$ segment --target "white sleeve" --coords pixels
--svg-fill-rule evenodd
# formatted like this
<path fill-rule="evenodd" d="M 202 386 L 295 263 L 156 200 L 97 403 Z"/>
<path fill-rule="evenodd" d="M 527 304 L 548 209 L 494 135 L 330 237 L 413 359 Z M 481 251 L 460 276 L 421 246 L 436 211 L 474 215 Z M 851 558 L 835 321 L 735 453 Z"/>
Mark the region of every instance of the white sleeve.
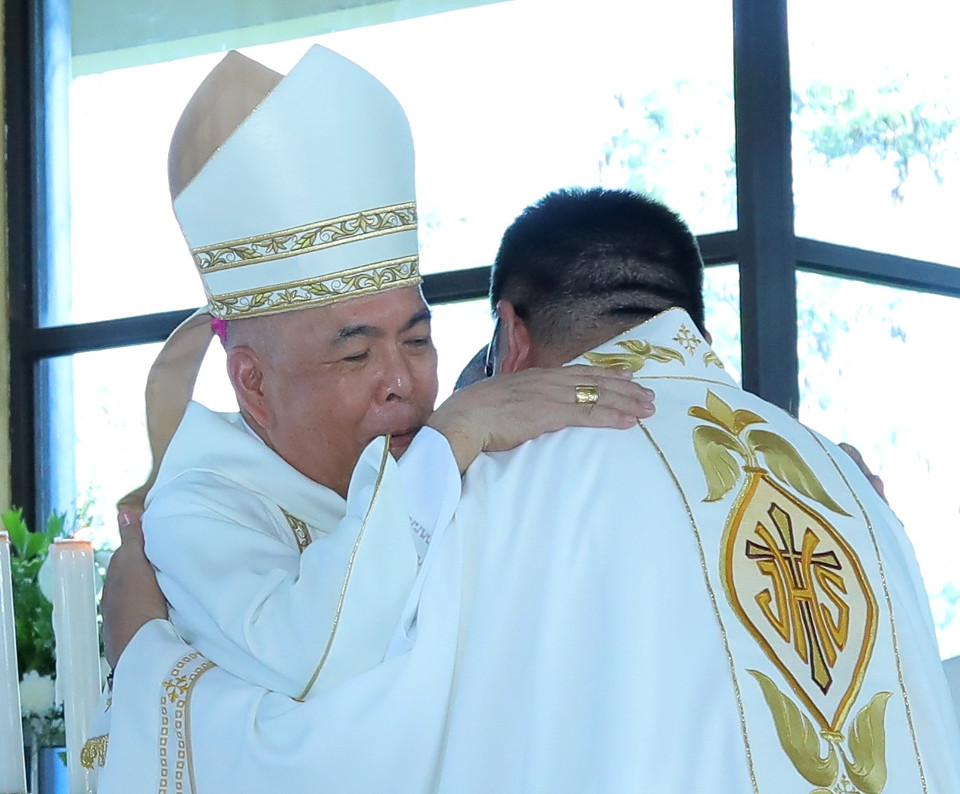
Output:
<path fill-rule="evenodd" d="M 195 652 L 183 643 L 169 622 L 159 619 L 148 622 L 137 632 L 124 651 L 114 672 L 113 695 L 109 713 L 110 735 L 104 767 L 100 770 L 97 791 L 101 794 L 135 794 L 161 791 L 161 731 L 165 742 L 171 737 L 170 725 L 162 726 L 160 708 L 166 694 L 164 683 L 180 660 Z"/>
<path fill-rule="evenodd" d="M 380 664 L 418 571 L 404 490 L 397 467 L 379 439 L 366 448 L 355 470 L 347 500 L 347 514 L 332 533 L 316 538 L 301 554 L 272 531 L 264 502 L 234 486 L 228 494 L 216 490 L 231 485 L 200 478 L 184 481 L 154 498 L 144 519 L 147 555 L 158 569 L 158 579 L 171 606 L 171 619 L 186 639 L 212 661 L 241 678 L 298 698 Z"/>
<path fill-rule="evenodd" d="M 419 561 L 422 562 L 433 537 L 450 523 L 460 499 L 461 479 L 458 465 L 446 437 L 432 428 L 424 427 L 415 437 L 401 458 L 398 465 L 410 512 L 410 525 L 413 533 Z"/>

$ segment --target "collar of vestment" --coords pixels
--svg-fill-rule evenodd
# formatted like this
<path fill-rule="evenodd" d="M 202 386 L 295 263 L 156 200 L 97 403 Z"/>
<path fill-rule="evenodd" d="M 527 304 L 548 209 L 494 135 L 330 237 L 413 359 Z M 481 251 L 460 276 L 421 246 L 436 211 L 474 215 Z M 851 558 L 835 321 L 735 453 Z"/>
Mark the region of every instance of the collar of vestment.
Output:
<path fill-rule="evenodd" d="M 727 372 L 721 360 L 702 336 L 696 325 L 683 309 L 675 308 L 665 311 L 604 343 L 571 363 L 590 364 L 608 367 L 624 367 L 629 369 L 639 378 L 646 380 L 667 378 L 693 380 L 732 386 L 738 385 Z"/>
<path fill-rule="evenodd" d="M 263 495 L 275 501 L 295 515 L 308 515 L 321 522 L 324 516 L 335 523 L 344 515 L 346 502 L 339 494 L 303 475 L 272 450 L 255 434 L 246 429 L 238 413 L 217 413 L 196 402 L 189 402 L 183 419 L 164 456 L 153 490 L 158 490 L 189 471 L 202 471 L 236 484 L 245 490 Z"/>

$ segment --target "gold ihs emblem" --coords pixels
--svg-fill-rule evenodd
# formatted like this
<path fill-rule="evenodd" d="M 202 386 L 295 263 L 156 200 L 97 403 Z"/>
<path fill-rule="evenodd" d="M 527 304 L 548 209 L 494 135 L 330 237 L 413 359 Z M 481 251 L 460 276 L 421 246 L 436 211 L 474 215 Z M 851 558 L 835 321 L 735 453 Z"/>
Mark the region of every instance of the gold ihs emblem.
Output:
<path fill-rule="evenodd" d="M 879 794 L 886 782 L 884 712 L 889 693 L 877 693 L 852 721 L 846 721 L 860 690 L 875 642 L 878 616 L 876 600 L 856 552 L 815 505 L 842 516 L 849 515 L 826 491 L 815 473 L 787 440 L 761 426 L 767 422 L 753 411 L 735 410 L 708 390 L 705 407 L 692 406 L 690 415 L 708 422 L 693 429 L 693 444 L 708 484 L 707 502 L 719 501 L 740 485 L 726 523 L 721 548 L 721 578 L 731 608 L 788 684 L 799 704 L 781 691 L 770 677 L 757 670 L 748 671 L 756 680 L 771 711 L 780 743 L 796 769 L 821 794 L 845 792 Z"/>

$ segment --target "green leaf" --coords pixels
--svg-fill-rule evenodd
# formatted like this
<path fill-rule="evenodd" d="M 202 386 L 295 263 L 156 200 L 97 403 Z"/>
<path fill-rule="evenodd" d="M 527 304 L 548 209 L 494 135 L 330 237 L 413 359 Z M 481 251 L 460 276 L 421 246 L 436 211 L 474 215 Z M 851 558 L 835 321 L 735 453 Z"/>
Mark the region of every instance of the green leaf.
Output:
<path fill-rule="evenodd" d="M 740 480 L 741 466 L 730 452 L 734 452 L 746 458 L 746 454 L 738 440 L 721 428 L 703 425 L 693 429 L 693 443 L 696 455 L 703 469 L 708 488 L 708 493 L 703 502 L 713 502 L 722 499 Z"/>
<path fill-rule="evenodd" d="M 816 475 L 791 444 L 781 437 L 769 431 L 756 428 L 747 433 L 746 444 L 755 453 L 763 453 L 766 465 L 770 472 L 783 482 L 787 483 L 800 493 L 826 507 L 836 513 L 846 516 L 850 515 L 835 501 L 830 497 Z"/>
<path fill-rule="evenodd" d="M 56 538 L 64 536 L 64 527 L 67 515 L 66 512 L 57 513 L 53 511 L 47 519 L 45 534 L 51 541 Z"/>
<path fill-rule="evenodd" d="M 827 788 L 836 781 L 839 771 L 839 763 L 834 747 L 829 745 L 826 757 L 820 757 L 820 738 L 813 724 L 787 696 L 782 693 L 770 678 L 755 670 L 747 670 L 758 682 L 771 712 L 781 745 L 798 772 L 812 785 Z"/>
<path fill-rule="evenodd" d="M 4 529 L 8 532 L 12 546 L 19 556 L 23 556 L 26 542 L 29 535 L 29 530 L 23 519 L 21 508 L 15 508 L 0 514 Z"/>

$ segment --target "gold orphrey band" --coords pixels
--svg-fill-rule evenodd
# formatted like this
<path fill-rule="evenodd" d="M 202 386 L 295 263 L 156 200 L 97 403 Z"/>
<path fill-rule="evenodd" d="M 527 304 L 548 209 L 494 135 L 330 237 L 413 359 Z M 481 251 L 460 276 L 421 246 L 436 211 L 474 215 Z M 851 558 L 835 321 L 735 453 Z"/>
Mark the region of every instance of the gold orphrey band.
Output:
<path fill-rule="evenodd" d="M 417 230 L 417 213 L 414 201 L 357 212 L 282 230 L 191 249 L 197 269 L 203 274 L 304 254 L 347 243 L 355 242 L 383 235 Z"/>
<path fill-rule="evenodd" d="M 400 287 L 415 286 L 421 283 L 417 255 L 380 262 L 324 276 L 252 290 L 218 295 L 208 294 L 208 310 L 213 316 L 226 320 L 258 316 L 321 306 L 349 298 L 358 297 Z"/>

